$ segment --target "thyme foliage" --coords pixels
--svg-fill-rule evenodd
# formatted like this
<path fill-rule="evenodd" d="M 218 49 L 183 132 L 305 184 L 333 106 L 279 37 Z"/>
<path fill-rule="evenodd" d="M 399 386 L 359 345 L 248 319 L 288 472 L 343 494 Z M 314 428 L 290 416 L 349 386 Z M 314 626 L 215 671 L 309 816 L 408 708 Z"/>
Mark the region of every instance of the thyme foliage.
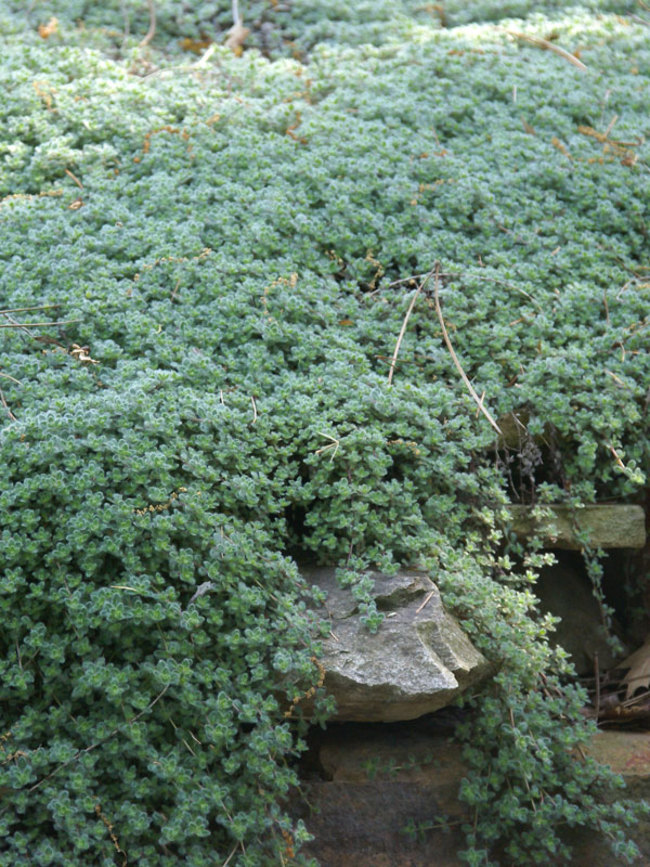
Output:
<path fill-rule="evenodd" d="M 297 697 L 318 686 L 319 625 L 309 611 L 314 592 L 300 577 L 295 559 L 308 556 L 341 564 L 348 574 L 415 563 L 426 565 L 477 644 L 501 669 L 480 697 L 477 728 L 465 733 L 472 776 L 460 794 L 477 816 L 468 830 L 468 864 L 488 864 L 495 843 L 518 865 L 564 855 L 561 826 L 587 825 L 607 833 L 621 859 L 634 854 L 624 830 L 632 815 L 597 800 L 617 779 L 574 754 L 591 733 L 578 712 L 584 696 L 561 682 L 567 663 L 547 646 L 550 624 L 536 613 L 533 580 L 543 557 L 511 540 L 500 506 L 526 489 L 542 502 L 637 498 L 648 466 L 648 221 L 647 30 L 623 4 L 510 4 L 508 27 L 495 27 L 496 5 L 448 3 L 446 17 L 413 3 L 246 3 L 251 45 L 239 58 L 218 45 L 197 64 L 197 55 L 228 28 L 230 3 L 157 1 L 157 36 L 145 49 L 139 45 L 148 25 L 145 3 L 68 1 L 4 4 L 0 161 L 0 293 L 6 326 L 0 333 L 2 487 L 0 863 L 177 865 L 307 863 L 298 850 L 307 835 L 283 807 L 305 725 L 285 716 Z M 450 359 L 428 290 L 414 304 L 389 387 L 389 363 L 413 293 L 435 261 L 442 263 L 440 298 L 447 328 L 465 372 L 495 417 L 522 412 L 544 462 L 522 449 L 520 480 L 515 479 Z M 509 28 L 580 50 L 588 73 L 508 32 Z M 382 627 L 362 580 L 355 589 L 369 629 Z"/>

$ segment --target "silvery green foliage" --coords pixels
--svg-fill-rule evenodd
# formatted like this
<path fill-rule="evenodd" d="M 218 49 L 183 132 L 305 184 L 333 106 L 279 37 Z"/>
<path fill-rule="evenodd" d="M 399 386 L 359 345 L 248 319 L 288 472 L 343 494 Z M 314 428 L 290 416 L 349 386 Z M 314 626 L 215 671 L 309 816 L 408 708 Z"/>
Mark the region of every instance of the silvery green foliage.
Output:
<path fill-rule="evenodd" d="M 305 555 L 340 563 L 347 582 L 365 568 L 424 563 L 482 650 L 500 664 L 500 674 L 478 703 L 477 726 L 465 735 L 472 776 L 461 794 L 478 818 L 469 828 L 468 863 L 485 864 L 500 834 L 514 863 L 543 862 L 562 849 L 557 830 L 580 823 L 606 832 L 622 859 L 632 852 L 622 830 L 629 816 L 596 800 L 616 780 L 598 767 L 575 763 L 566 752 L 590 735 L 580 718 L 581 691 L 560 685 L 566 665 L 546 644 L 550 624 L 538 617 L 532 592 L 540 556 L 520 549 L 493 506 L 520 494 L 503 453 L 495 458 L 493 432 L 469 397 L 442 341 L 430 282 L 415 302 L 389 387 L 388 365 L 417 284 L 399 281 L 442 264 L 440 299 L 449 333 L 466 372 L 494 417 L 525 409 L 531 434 L 542 436 L 543 466 L 529 468 L 526 483 L 541 501 L 636 497 L 647 470 L 648 146 L 647 28 L 621 18 L 625 4 L 576 9 L 515 2 L 504 14 L 529 17 L 507 25 L 582 51 L 587 73 L 494 27 L 495 4 L 449 4 L 447 28 L 415 3 L 241 4 L 253 48 L 237 59 L 220 46 L 199 67 L 180 42 L 221 37 L 229 26 L 230 3 L 157 2 L 157 36 L 146 51 L 137 47 L 148 25 L 144 2 L 5 4 L 0 135 L 1 307 L 59 306 L 11 314 L 16 322 L 64 321 L 59 327 L 0 331 L 2 572 L 0 594 L 2 619 L 0 864 L 120 864 L 120 848 L 137 865 L 278 864 L 306 838 L 281 804 L 295 776 L 290 759 L 302 749 L 301 728 L 283 716 L 288 704 L 318 683 L 318 635 L 294 558 Z M 381 618 L 358 581 L 355 589 L 369 629 L 380 628 Z M 59 28 L 45 39 L 36 30 L 54 14 Z"/>

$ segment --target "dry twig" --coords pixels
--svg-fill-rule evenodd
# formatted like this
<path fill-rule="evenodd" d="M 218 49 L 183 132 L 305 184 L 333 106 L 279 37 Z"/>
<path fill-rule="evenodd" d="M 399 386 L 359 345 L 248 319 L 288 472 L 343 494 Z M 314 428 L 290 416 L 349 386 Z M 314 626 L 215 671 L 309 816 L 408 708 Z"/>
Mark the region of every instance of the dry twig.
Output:
<path fill-rule="evenodd" d="M 478 405 L 479 409 L 487 419 L 495 431 L 501 436 L 503 436 L 502 432 L 498 425 L 491 415 L 484 406 L 482 399 L 478 395 L 465 373 L 457 357 L 450 340 L 443 317 L 439 299 L 439 263 L 436 263 L 435 269 L 434 298 L 435 307 L 441 327 L 444 339 L 453 361 L 472 397 Z"/>
<path fill-rule="evenodd" d="M 0 328 L 22 328 L 27 329 L 37 327 L 59 326 L 73 323 L 81 321 L 80 319 L 74 319 L 72 320 L 67 320 L 47 322 L 23 323 L 12 322 L 8 323 L 0 323 Z"/>
<path fill-rule="evenodd" d="M 62 306 L 59 304 L 49 304 L 45 305 L 41 305 L 32 307 L 14 308 L 9 308 L 0 310 L 0 314 L 8 314 L 20 312 L 40 310 L 48 309 L 49 308 Z"/>
<path fill-rule="evenodd" d="M 17 421 L 17 419 L 9 407 L 6 400 L 2 389 L 0 389 L 0 402 L 6 411 L 11 421 Z M 5 376 L 10 379 L 14 379 L 5 374 L 0 374 L 0 375 Z M 17 382 L 17 379 L 12 381 Z"/>
<path fill-rule="evenodd" d="M 554 43 L 542 38 L 533 36 L 516 31 L 506 30 L 508 34 L 517 38 L 528 42 L 541 48 L 552 51 L 578 68 L 583 71 L 587 71 L 587 67 L 574 55 Z"/>
<path fill-rule="evenodd" d="M 433 274 L 435 269 L 439 269 L 439 264 L 437 263 L 434 269 L 430 271 L 422 282 L 418 287 L 412 299 L 406 314 L 399 334 L 391 361 L 388 377 L 388 385 L 391 386 L 395 366 L 401 343 L 403 339 L 410 316 L 420 293 Z"/>
<path fill-rule="evenodd" d="M 29 794 L 35 790 L 65 767 L 75 761 L 82 755 L 91 752 L 106 742 L 117 734 L 122 730 L 123 726 L 118 726 L 107 735 L 95 743 L 88 747 L 79 750 L 69 759 L 61 763 L 51 772 L 34 784 L 28 791 Z M 130 719 L 126 721 L 125 725 L 131 725 L 152 709 L 157 702 L 165 695 L 171 684 L 168 683 L 154 699 L 141 711 Z"/>
<path fill-rule="evenodd" d="M 145 47 L 153 40 L 156 30 L 156 15 L 154 3 L 154 0 L 147 0 L 147 5 L 149 16 L 149 28 L 146 35 L 139 44 L 140 47 Z"/>
<path fill-rule="evenodd" d="M 427 596 L 423 602 L 418 608 L 415 613 L 417 614 L 421 612 L 435 594 L 435 591 L 431 591 Z"/>

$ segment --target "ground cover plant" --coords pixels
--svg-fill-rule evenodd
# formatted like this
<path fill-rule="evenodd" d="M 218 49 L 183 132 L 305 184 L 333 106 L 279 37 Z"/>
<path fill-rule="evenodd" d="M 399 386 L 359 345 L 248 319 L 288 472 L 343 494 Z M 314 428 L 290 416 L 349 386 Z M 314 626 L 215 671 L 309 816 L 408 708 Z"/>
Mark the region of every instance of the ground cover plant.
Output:
<path fill-rule="evenodd" d="M 340 565 L 370 629 L 382 628 L 361 575 L 366 567 L 426 566 L 477 645 L 498 664 L 499 673 L 473 701 L 477 720 L 464 734 L 471 773 L 460 794 L 472 812 L 464 858 L 473 865 L 494 863 L 495 845 L 515 864 L 566 862 L 561 828 L 586 824 L 608 837 L 620 861 L 634 856 L 625 802 L 603 807 L 600 797 L 621 781 L 578 755 L 590 732 L 579 711 L 585 696 L 565 680 L 570 667 L 547 643 L 551 623 L 536 612 L 533 581 L 546 554 L 511 537 L 503 505 L 509 501 L 582 503 L 641 499 L 648 463 L 649 35 L 644 4 L 422 3 L 241 2 L 250 37 L 234 51 L 221 45 L 232 22 L 230 3 L 10 1 L 3 5 L 0 119 L 0 395 L 1 409 L 0 864 L 269 865 L 310 862 L 299 850 L 308 834 L 289 817 L 283 799 L 296 779 L 292 761 L 302 748 L 301 696 L 320 690 L 319 646 L 325 627 L 314 620 L 296 562 L 310 557 Z M 526 424 L 518 448 L 506 449 L 490 423 L 516 411 Z M 444 341 L 442 323 L 480 404 L 470 395 Z M 147 40 L 154 5 L 157 30 Z"/>

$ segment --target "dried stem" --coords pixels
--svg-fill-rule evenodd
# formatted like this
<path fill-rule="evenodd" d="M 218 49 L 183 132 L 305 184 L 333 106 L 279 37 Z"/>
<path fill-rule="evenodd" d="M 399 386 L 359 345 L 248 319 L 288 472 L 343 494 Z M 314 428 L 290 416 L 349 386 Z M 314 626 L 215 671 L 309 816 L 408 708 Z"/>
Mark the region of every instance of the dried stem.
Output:
<path fill-rule="evenodd" d="M 391 361 L 388 377 L 388 385 L 391 386 L 395 366 L 400 347 L 405 333 L 410 316 L 420 293 L 434 272 L 433 268 L 418 287 L 412 299 L 404 319 L 402 325 Z M 439 269 L 438 262 L 435 267 Z"/>
<path fill-rule="evenodd" d="M 103 738 L 90 746 L 80 750 L 69 759 L 59 765 L 50 773 L 44 777 L 31 787 L 28 791 L 30 793 L 39 787 L 65 767 L 75 761 L 83 754 L 88 753 L 100 746 L 121 731 L 122 727 L 118 726 Z M 171 684 L 168 683 L 156 697 L 141 711 L 136 715 L 127 721 L 125 725 L 131 725 L 152 709 L 157 702 L 162 698 L 169 688 Z"/>
<path fill-rule="evenodd" d="M 140 47 L 145 47 L 153 40 L 156 30 L 156 15 L 154 3 L 154 0 L 147 0 L 147 5 L 149 16 L 149 28 L 146 35 L 139 44 Z"/>
<path fill-rule="evenodd" d="M 508 34 L 517 38 L 528 42 L 544 49 L 552 51 L 578 68 L 583 71 L 587 71 L 587 67 L 576 57 L 572 54 L 554 43 L 542 38 L 533 36 L 516 31 L 508 30 Z"/>
<path fill-rule="evenodd" d="M 66 167 L 65 172 L 75 183 L 80 189 L 83 189 L 83 185 L 79 179 L 68 169 Z"/>
<path fill-rule="evenodd" d="M 239 843 L 236 843 L 235 845 L 228 856 L 224 862 L 223 861 L 222 867 L 228 867 L 228 865 L 232 859 L 237 850 L 239 846 Z"/>
<path fill-rule="evenodd" d="M 62 306 L 59 304 L 46 304 L 32 307 L 12 308 L 4 309 L 0 310 L 0 314 L 8 314 L 20 312 L 41 310 Z"/>
<path fill-rule="evenodd" d="M 598 720 L 600 713 L 600 706 L 601 702 L 600 695 L 600 676 L 598 652 L 594 652 L 594 663 L 595 685 L 595 704 L 596 720 Z"/>
<path fill-rule="evenodd" d="M 2 372 L 0 372 L 0 376 L 8 379 L 15 383 L 15 384 L 22 385 L 22 382 L 7 374 Z"/>
<path fill-rule="evenodd" d="M 37 327 L 59 326 L 74 323 L 81 321 L 80 319 L 75 319 L 71 320 L 67 320 L 46 322 L 22 323 L 13 322 L 0 324 L 0 328 L 23 328 L 27 329 Z"/>
<path fill-rule="evenodd" d="M 421 612 L 435 594 L 435 591 L 431 591 L 427 596 L 423 602 L 418 608 L 415 613 L 417 614 Z"/>
<path fill-rule="evenodd" d="M 17 421 L 17 419 L 9 407 L 6 400 L 2 389 L 0 389 L 0 402 L 6 411 L 11 421 Z"/>
<path fill-rule="evenodd" d="M 450 340 L 443 317 L 439 299 L 439 263 L 436 263 L 435 269 L 434 298 L 435 307 L 441 327 L 444 340 L 454 363 L 472 397 L 478 405 L 479 409 L 487 419 L 495 431 L 501 436 L 503 435 L 501 430 L 496 422 L 491 415 L 485 408 L 481 398 L 479 397 L 465 373 L 457 357 Z"/>

